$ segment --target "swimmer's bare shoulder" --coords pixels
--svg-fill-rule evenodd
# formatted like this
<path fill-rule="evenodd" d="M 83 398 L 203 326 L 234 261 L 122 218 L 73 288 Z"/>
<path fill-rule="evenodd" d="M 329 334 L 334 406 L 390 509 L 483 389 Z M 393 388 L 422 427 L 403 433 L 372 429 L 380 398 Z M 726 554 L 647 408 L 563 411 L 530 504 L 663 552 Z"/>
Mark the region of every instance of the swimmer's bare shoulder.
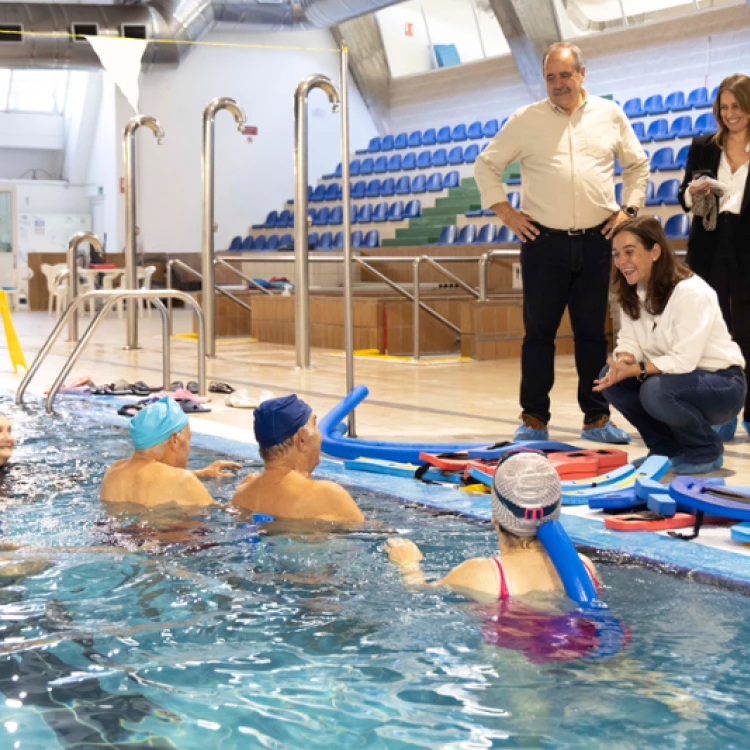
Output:
<path fill-rule="evenodd" d="M 242 480 L 237 487 L 231 499 L 231 503 L 238 506 L 252 510 L 251 503 L 251 490 L 257 480 L 261 475 L 260 471 L 249 475 Z"/>
<path fill-rule="evenodd" d="M 458 589 L 473 591 L 496 596 L 498 589 L 498 572 L 495 564 L 490 558 L 472 558 L 461 563 L 453 569 L 442 579 L 436 581 L 434 585 L 443 585 Z"/>
<path fill-rule="evenodd" d="M 135 503 L 152 507 L 156 505 L 172 502 L 182 505 L 197 506 L 202 507 L 211 505 L 215 502 L 197 477 L 191 472 L 186 470 L 159 464 L 128 473 L 124 472 L 128 459 L 113 465 L 104 477 L 100 493 L 101 501 L 114 503 L 125 502 Z"/>
<path fill-rule="evenodd" d="M 319 509 L 319 519 L 332 521 L 364 521 L 364 516 L 349 492 L 344 488 L 334 482 L 326 480 L 316 480 L 312 482 L 313 488 L 313 501 Z"/>

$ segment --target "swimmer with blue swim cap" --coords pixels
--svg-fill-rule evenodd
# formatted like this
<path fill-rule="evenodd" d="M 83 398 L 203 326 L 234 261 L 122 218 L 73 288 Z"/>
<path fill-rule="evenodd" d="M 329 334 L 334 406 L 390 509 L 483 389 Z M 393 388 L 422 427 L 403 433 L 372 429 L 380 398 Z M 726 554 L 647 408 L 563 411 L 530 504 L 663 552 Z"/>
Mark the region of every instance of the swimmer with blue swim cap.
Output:
<path fill-rule="evenodd" d="M 492 490 L 492 522 L 498 534 L 500 556 L 492 558 L 473 558 L 462 563 L 432 585 L 444 585 L 463 590 L 479 601 L 503 600 L 537 591 L 563 591 L 563 584 L 554 565 L 536 535 L 540 526 L 559 517 L 562 497 L 560 479 L 550 461 L 541 453 L 528 451 L 506 453 L 494 475 Z M 418 585 L 427 583 L 420 565 L 422 553 L 412 540 L 400 537 L 387 540 L 386 551 L 391 561 L 397 563 L 407 582 Z M 590 577 L 598 584 L 597 574 L 590 560 L 580 555 Z"/>
<path fill-rule="evenodd" d="M 310 475 L 320 461 L 321 436 L 311 407 L 295 395 L 263 401 L 254 413 L 254 429 L 264 467 L 262 472 L 249 475 L 239 485 L 232 499 L 233 503 L 247 512 L 271 516 L 277 519 L 315 519 L 339 522 L 362 522 L 364 517 L 350 494 L 334 482 L 311 479 Z"/>
<path fill-rule="evenodd" d="M 135 450 L 133 457 L 115 462 L 105 474 L 100 493 L 101 499 L 106 502 L 123 503 L 132 503 L 149 507 L 170 503 L 193 506 L 206 506 L 215 503 L 197 477 L 221 477 L 230 476 L 225 469 L 239 469 L 242 465 L 227 461 L 217 461 L 205 468 L 195 472 L 187 470 L 190 447 L 190 430 L 188 418 L 176 401 L 170 397 L 165 397 L 139 411 L 129 423 L 129 432 Z"/>

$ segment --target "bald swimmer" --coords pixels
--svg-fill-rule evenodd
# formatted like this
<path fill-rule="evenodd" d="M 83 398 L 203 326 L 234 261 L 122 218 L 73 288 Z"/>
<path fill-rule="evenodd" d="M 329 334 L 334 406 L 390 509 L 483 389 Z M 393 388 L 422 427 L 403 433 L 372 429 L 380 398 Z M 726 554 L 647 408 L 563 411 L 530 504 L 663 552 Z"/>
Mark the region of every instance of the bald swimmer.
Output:
<path fill-rule="evenodd" d="M 224 470 L 241 468 L 241 464 L 225 461 L 217 461 L 197 472 L 187 470 L 191 434 L 187 416 L 172 398 L 166 397 L 144 408 L 133 417 L 129 425 L 130 436 L 135 450 L 132 457 L 115 462 L 105 474 L 100 491 L 101 500 L 110 503 L 131 503 L 149 507 L 172 503 L 184 506 L 211 506 L 214 502 L 197 477 L 218 477 L 231 476 Z"/>
<path fill-rule="evenodd" d="M 231 502 L 247 511 L 272 516 L 277 519 L 315 519 L 338 522 L 364 521 L 364 516 L 349 493 L 342 487 L 331 481 L 310 479 L 310 475 L 320 461 L 321 436 L 311 407 L 295 395 L 265 401 L 254 411 L 254 428 L 264 466 L 263 471 L 246 477 L 239 485 Z"/>

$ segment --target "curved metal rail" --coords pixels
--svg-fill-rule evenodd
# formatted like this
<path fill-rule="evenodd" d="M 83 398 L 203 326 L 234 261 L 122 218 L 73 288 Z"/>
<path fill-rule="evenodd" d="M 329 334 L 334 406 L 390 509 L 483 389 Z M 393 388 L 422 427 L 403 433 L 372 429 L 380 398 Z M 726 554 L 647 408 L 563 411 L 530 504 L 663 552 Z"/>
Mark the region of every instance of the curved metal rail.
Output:
<path fill-rule="evenodd" d="M 86 301 L 101 297 L 107 299 L 101 309 L 92 320 L 77 345 L 66 361 L 49 392 L 46 401 L 47 413 L 53 413 L 52 407 L 56 394 L 73 366 L 105 316 L 116 302 L 122 299 L 150 299 L 155 305 L 162 315 L 163 357 L 163 372 L 166 386 L 170 379 L 170 351 L 167 312 L 166 308 L 159 298 L 164 297 L 180 299 L 192 308 L 196 316 L 198 332 L 198 381 L 200 393 L 205 392 L 206 383 L 205 362 L 205 348 L 203 316 L 200 306 L 189 294 L 176 290 L 142 290 L 97 290 L 81 295 L 72 302 L 63 314 L 22 380 L 17 391 L 15 400 L 18 405 L 22 404 L 24 394 L 29 384 L 74 312 Z"/>

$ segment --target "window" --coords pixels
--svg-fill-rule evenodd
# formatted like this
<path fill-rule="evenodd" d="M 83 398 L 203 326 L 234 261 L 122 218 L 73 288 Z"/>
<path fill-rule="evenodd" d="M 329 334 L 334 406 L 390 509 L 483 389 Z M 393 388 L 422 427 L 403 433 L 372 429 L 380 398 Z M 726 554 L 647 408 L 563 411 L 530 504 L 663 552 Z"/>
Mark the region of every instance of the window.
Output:
<path fill-rule="evenodd" d="M 0 68 L 0 106 L 7 111 L 13 111 L 58 114 L 63 112 L 69 77 L 69 71 L 15 69 L 9 70 Z"/>

